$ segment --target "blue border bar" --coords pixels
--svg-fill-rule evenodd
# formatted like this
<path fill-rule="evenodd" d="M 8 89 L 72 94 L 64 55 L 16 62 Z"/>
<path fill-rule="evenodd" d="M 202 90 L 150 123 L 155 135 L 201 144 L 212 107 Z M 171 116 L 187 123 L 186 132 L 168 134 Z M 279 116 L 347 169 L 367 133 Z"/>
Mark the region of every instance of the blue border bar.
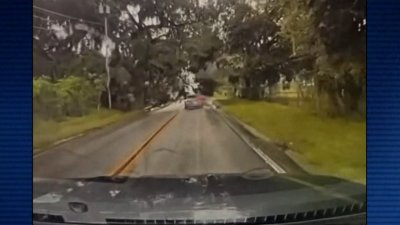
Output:
<path fill-rule="evenodd" d="M 400 220 L 400 148 L 400 6 L 399 0 L 368 0 L 368 100 L 368 126 L 367 130 L 368 140 L 367 160 L 368 166 L 367 174 L 368 182 L 368 224 L 397 224 Z M 32 18 L 31 1 L 14 0 L 3 2 L 0 6 L 1 11 L 0 18 L 1 33 L 0 38 L 0 179 L 0 224 L 31 224 L 32 190 L 32 109 L 31 101 L 32 93 Z"/>
<path fill-rule="evenodd" d="M 367 143 L 367 188 L 368 194 L 367 198 L 368 202 L 367 211 L 368 224 L 400 224 L 400 109 L 400 1 L 392 0 L 369 0 L 367 11 L 367 27 L 368 31 L 367 38 L 368 45 L 367 86 Z"/>
<path fill-rule="evenodd" d="M 0 5 L 0 87 L 0 224 L 32 224 L 32 5 L 31 1 L 14 0 L 12 1 L 3 1 Z"/>

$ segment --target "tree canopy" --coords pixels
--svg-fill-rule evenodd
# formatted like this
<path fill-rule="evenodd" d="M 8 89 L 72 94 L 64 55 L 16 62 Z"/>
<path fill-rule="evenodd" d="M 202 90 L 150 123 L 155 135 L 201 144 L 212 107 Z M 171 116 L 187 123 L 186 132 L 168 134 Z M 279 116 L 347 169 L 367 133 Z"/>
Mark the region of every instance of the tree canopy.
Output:
<path fill-rule="evenodd" d="M 329 100 L 340 112 L 357 110 L 358 102 L 362 101 L 365 88 L 365 0 L 278 0 L 258 1 L 226 0 L 201 1 L 197 0 L 121 0 L 117 1 L 79 0 L 33 0 L 34 8 L 33 14 L 34 24 L 33 40 L 34 44 L 34 76 L 47 75 L 55 81 L 71 74 L 86 76 L 96 74 L 99 78 L 106 72 L 104 66 L 104 56 L 111 57 L 109 66 L 118 72 L 120 67 L 129 74 L 129 79 L 118 79 L 116 74 L 111 73 L 111 91 L 113 95 L 113 101 L 127 101 L 134 96 L 134 107 L 141 107 L 156 99 L 172 96 L 171 93 L 181 93 L 187 83 L 186 71 L 197 73 L 211 63 L 215 63 L 219 68 L 229 72 L 229 82 L 235 85 L 243 83 L 243 96 L 257 99 L 261 98 L 260 89 L 264 86 L 273 86 L 283 77 L 288 80 L 315 79 L 317 95 L 327 94 Z M 107 5 L 110 10 L 108 15 L 99 12 L 100 3 Z M 105 31 L 104 20 L 107 16 L 108 37 L 104 35 Z M 203 82 L 215 85 L 215 82 Z"/>

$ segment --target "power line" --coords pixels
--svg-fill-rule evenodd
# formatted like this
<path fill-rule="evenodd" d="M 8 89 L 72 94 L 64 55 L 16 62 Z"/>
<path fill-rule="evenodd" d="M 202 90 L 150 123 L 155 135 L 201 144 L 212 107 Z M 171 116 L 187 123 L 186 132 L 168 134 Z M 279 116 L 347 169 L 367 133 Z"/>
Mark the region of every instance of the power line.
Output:
<path fill-rule="evenodd" d="M 57 22 L 58 22 L 58 21 L 43 17 L 37 16 L 38 15 L 33 15 L 33 17 L 44 21 Z"/>
<path fill-rule="evenodd" d="M 64 14 L 50 10 L 40 7 L 33 5 L 33 8 L 46 12 L 52 14 L 57 15 L 62 17 L 71 19 L 80 21 L 84 21 L 90 23 L 99 25 L 103 25 L 102 24 L 97 22 L 85 20 L 80 18 Z"/>
<path fill-rule="evenodd" d="M 42 27 L 37 26 L 33 26 L 34 29 L 44 30 L 49 31 L 49 29 Z"/>
<path fill-rule="evenodd" d="M 70 19 L 85 22 L 92 24 L 99 25 L 103 25 L 103 24 L 98 22 L 86 20 L 76 17 L 64 14 L 47 9 L 33 5 L 33 9 L 34 8 L 41 11 L 49 13 L 55 15 Z"/>

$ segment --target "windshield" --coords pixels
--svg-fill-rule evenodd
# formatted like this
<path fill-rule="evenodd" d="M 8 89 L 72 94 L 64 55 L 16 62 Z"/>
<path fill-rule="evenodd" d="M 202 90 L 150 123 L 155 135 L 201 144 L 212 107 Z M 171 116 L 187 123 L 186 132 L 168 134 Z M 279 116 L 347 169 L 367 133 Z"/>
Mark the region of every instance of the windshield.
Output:
<path fill-rule="evenodd" d="M 35 179 L 51 178 L 57 180 L 126 177 L 130 180 L 149 178 L 140 181 L 140 187 L 169 196 L 167 192 L 155 188 L 152 178 L 160 179 L 161 186 L 170 179 L 170 185 L 179 188 L 182 184 L 174 179 L 198 179 L 200 184 L 192 188 L 200 193 L 189 192 L 200 199 L 201 187 L 209 185 L 208 175 L 216 176 L 221 184 L 219 194 L 233 196 L 231 185 L 258 186 L 254 182 L 267 182 L 271 188 L 261 188 L 263 194 L 280 190 L 281 186 L 309 189 L 308 202 L 315 202 L 319 197 L 315 194 L 325 183 L 311 176 L 320 175 L 333 178 L 331 185 L 347 182 L 354 184 L 366 184 L 366 29 L 365 0 L 338 1 L 334 0 L 165 0 L 161 1 L 127 0 L 122 1 L 92 0 L 33 0 L 33 125 L 34 129 L 33 170 Z M 346 192 L 327 196 L 366 195 L 362 190 L 352 186 Z M 300 205 L 300 194 L 282 194 L 277 199 L 291 199 Z M 41 193 L 61 190 L 56 187 L 45 191 L 35 180 L 34 188 Z M 90 192 L 101 191 L 103 180 L 90 186 Z M 242 177 L 233 183 L 225 182 L 225 176 Z M 220 204 L 235 205 L 229 198 L 222 198 Z M 252 195 L 251 187 L 239 195 Z M 72 191 L 71 198 L 83 197 Z M 331 204 L 337 204 L 332 200 L 324 199 Z M 252 197 L 253 202 L 263 202 Z"/>

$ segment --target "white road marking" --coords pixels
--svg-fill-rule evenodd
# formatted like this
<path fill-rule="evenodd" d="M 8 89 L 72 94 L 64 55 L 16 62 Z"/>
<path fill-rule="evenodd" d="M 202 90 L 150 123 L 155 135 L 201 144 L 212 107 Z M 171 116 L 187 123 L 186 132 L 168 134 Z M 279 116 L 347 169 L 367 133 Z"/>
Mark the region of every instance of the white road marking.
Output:
<path fill-rule="evenodd" d="M 221 116 L 226 123 L 247 145 L 256 152 L 258 156 L 276 171 L 276 172 L 282 174 L 287 172 L 274 161 L 261 150 L 257 147 L 252 144 L 249 140 L 242 135 L 240 133 L 224 116 Z"/>
<path fill-rule="evenodd" d="M 52 148 L 53 148 L 59 145 L 68 141 L 70 141 L 77 138 L 82 136 L 86 134 L 84 133 L 79 133 L 79 134 L 66 138 L 59 140 L 55 142 L 50 145 L 49 144 L 48 150 L 40 151 L 40 149 L 35 149 L 36 153 L 33 154 L 33 158 L 37 158 L 37 157 L 45 155 L 45 154 L 50 152 Z"/>
<path fill-rule="evenodd" d="M 282 168 L 274 161 L 267 155 L 258 148 L 254 147 L 251 148 L 268 164 L 278 173 L 286 173 L 286 171 Z"/>

